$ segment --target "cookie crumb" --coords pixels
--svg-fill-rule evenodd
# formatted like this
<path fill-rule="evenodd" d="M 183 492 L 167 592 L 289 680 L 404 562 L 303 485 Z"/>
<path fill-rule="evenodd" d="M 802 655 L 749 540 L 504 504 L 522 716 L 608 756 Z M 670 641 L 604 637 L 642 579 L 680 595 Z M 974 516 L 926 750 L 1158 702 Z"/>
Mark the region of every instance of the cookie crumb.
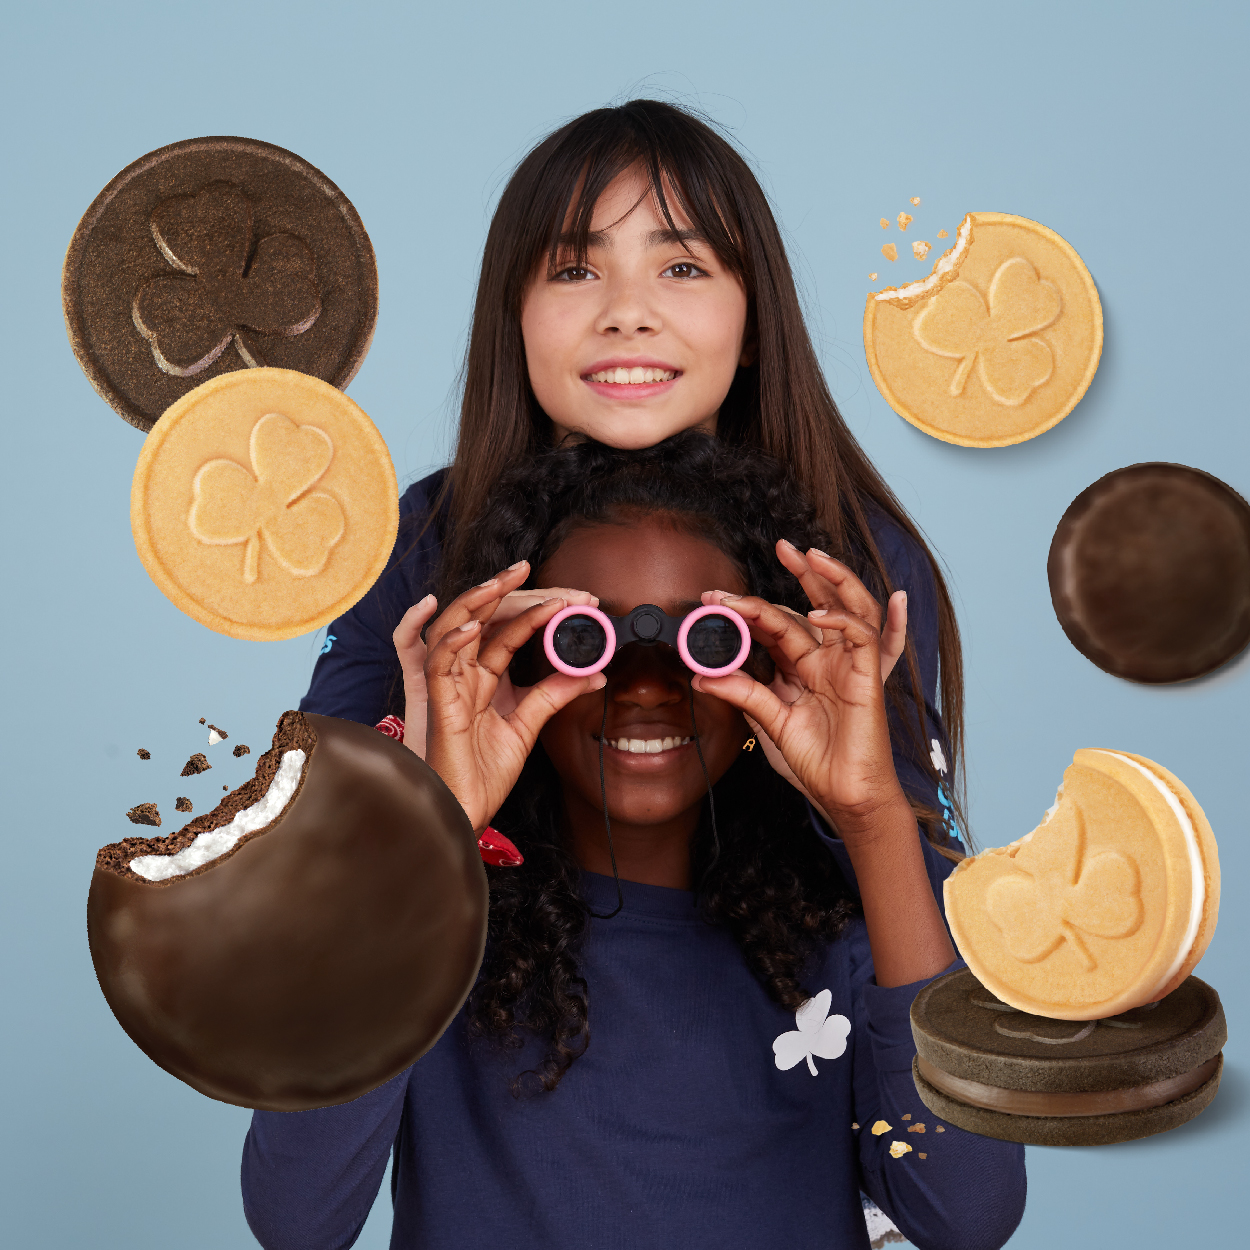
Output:
<path fill-rule="evenodd" d="M 151 753 L 147 749 L 140 747 L 137 751 L 137 756 L 142 760 L 149 760 L 151 757 Z"/>
<path fill-rule="evenodd" d="M 180 775 L 185 777 L 201 773 L 212 768 L 203 753 L 195 753 L 189 758 Z"/>
<path fill-rule="evenodd" d="M 860 1127 L 858 1123 L 854 1122 L 852 1124 L 852 1130 L 858 1130 Z"/>
<path fill-rule="evenodd" d="M 250 754 L 250 747 L 244 744 L 237 744 L 233 750 L 234 757 L 238 758 Z"/>
<path fill-rule="evenodd" d="M 175 807 L 177 811 L 189 813 L 193 811 L 193 806 L 190 799 L 184 796 L 179 796 L 176 800 Z"/>
<path fill-rule="evenodd" d="M 937 236 L 940 240 L 948 237 L 948 233 L 945 229 L 941 229 L 937 232 Z"/>
<path fill-rule="evenodd" d="M 206 722 L 205 718 L 201 717 L 198 722 L 202 725 L 206 724 Z"/>
<path fill-rule="evenodd" d="M 223 784 L 223 791 L 228 791 L 229 788 L 228 785 Z"/>
<path fill-rule="evenodd" d="M 881 251 L 883 256 L 892 262 L 897 260 L 897 249 L 893 242 L 882 246 Z"/>
<path fill-rule="evenodd" d="M 889 224 L 889 220 L 884 217 L 880 219 L 880 224 L 882 229 L 888 229 Z"/>
<path fill-rule="evenodd" d="M 914 206 L 918 206 L 922 203 L 920 197 L 911 197 L 910 203 Z"/>
<path fill-rule="evenodd" d="M 873 1135 L 878 1136 L 891 1130 L 892 1126 L 884 1120 L 879 1120 L 872 1126 L 871 1131 Z"/>
<path fill-rule="evenodd" d="M 876 272 L 872 272 L 869 276 L 871 281 L 875 282 L 878 278 L 878 274 Z"/>
<path fill-rule="evenodd" d="M 914 256 L 918 259 L 923 260 L 931 249 L 931 244 L 926 241 L 917 240 L 913 242 L 912 247 Z"/>
<path fill-rule="evenodd" d="M 942 1134 L 945 1130 L 943 1126 L 939 1125 L 940 1126 L 936 1126 L 935 1131 Z"/>
<path fill-rule="evenodd" d="M 905 212 L 901 212 L 898 216 L 898 224 L 900 231 L 906 231 L 913 218 L 911 215 Z"/>
<path fill-rule="evenodd" d="M 162 823 L 156 803 L 149 802 L 137 805 L 126 812 L 127 817 L 132 823 L 159 827 Z"/>
<path fill-rule="evenodd" d="M 907 1121 L 911 1119 L 911 1113 L 906 1113 L 901 1116 L 902 1120 Z"/>
<path fill-rule="evenodd" d="M 210 731 L 210 744 L 227 739 L 229 736 L 227 732 L 210 723 L 207 726 Z"/>
<path fill-rule="evenodd" d="M 922 1160 L 927 1159 L 927 1154 L 923 1152 L 918 1152 L 918 1158 Z"/>
<path fill-rule="evenodd" d="M 924 1123 L 917 1123 L 908 1127 L 907 1132 L 912 1133 L 926 1133 L 926 1127 Z"/>
<path fill-rule="evenodd" d="M 912 1147 L 908 1144 L 902 1141 L 894 1140 L 891 1145 L 889 1152 L 892 1157 L 897 1159 L 903 1155 L 912 1151 Z"/>

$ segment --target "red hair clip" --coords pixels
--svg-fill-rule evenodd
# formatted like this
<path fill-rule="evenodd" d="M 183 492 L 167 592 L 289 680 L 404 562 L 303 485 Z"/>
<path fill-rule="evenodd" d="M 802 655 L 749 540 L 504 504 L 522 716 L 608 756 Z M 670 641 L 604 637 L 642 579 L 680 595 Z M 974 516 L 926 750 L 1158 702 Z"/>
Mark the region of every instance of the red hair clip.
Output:
<path fill-rule="evenodd" d="M 517 847 L 506 837 L 491 826 L 487 826 L 477 841 L 480 855 L 484 863 L 494 866 L 516 867 L 525 862 Z M 387 736 L 402 743 L 404 739 L 405 726 L 401 719 L 393 715 L 388 715 L 375 725 L 375 729 Z"/>

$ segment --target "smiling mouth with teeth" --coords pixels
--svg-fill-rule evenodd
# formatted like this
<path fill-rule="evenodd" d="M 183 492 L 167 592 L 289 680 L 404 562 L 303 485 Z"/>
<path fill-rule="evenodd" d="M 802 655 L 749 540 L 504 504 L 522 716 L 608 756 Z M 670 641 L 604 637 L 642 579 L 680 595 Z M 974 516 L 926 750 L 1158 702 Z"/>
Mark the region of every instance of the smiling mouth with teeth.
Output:
<path fill-rule="evenodd" d="M 586 375 L 589 382 L 625 385 L 632 385 L 670 381 L 677 377 L 677 371 L 639 367 L 627 368 L 620 367 Z"/>
<path fill-rule="evenodd" d="M 689 736 L 683 737 L 666 737 L 662 739 L 636 739 L 624 738 L 603 740 L 606 745 L 615 750 L 633 754 L 657 754 L 689 744 L 693 739 Z"/>

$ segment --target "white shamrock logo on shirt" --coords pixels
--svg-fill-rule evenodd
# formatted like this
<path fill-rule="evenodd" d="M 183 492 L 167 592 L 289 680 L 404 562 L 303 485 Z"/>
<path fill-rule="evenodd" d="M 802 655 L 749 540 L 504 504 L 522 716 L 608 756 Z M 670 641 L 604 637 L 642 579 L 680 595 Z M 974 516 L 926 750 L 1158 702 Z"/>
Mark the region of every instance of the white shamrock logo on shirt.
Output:
<path fill-rule="evenodd" d="M 833 1059 L 840 1057 L 846 1049 L 846 1040 L 851 1027 L 848 1019 L 841 1014 L 828 1015 L 833 993 L 826 988 L 803 1004 L 796 1012 L 797 1031 L 788 1031 L 777 1037 L 773 1044 L 776 1067 L 785 1072 L 805 1058 L 812 1076 L 818 1075 L 812 1056 Z"/>
<path fill-rule="evenodd" d="M 943 774 L 947 771 L 947 763 L 939 740 L 935 739 L 931 739 L 931 759 L 934 766 L 937 771 Z"/>

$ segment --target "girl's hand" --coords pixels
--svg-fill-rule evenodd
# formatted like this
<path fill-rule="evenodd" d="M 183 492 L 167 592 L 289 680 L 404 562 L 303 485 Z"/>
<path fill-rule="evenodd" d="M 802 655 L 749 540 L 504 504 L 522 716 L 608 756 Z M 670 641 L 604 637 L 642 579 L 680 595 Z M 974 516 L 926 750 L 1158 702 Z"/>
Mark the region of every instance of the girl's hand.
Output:
<path fill-rule="evenodd" d="M 518 570 L 513 568 L 458 597 L 428 630 L 425 675 L 427 698 L 426 759 L 453 792 L 480 834 L 514 785 L 542 727 L 553 714 L 584 692 L 601 688 L 607 683 L 602 674 L 576 678 L 556 672 L 530 688 L 505 716 L 490 704 L 501 678 L 516 651 L 565 604 L 559 597 L 529 607 L 484 639 L 483 624 L 492 619 Z"/>
<path fill-rule="evenodd" d="M 860 616 L 844 609 L 818 608 L 809 614 L 809 626 L 819 630 L 819 641 L 788 611 L 754 597 L 736 598 L 718 593 L 714 598 L 735 608 L 747 620 L 753 636 L 765 645 L 777 661 L 782 682 L 766 688 L 741 672 L 722 678 L 695 677 L 696 689 L 717 695 L 737 707 L 772 740 L 799 786 L 840 830 L 857 827 L 879 810 L 906 803 L 894 772 L 880 671 L 880 641 L 876 630 Z M 844 565 L 834 570 L 848 598 L 868 593 Z"/>
<path fill-rule="evenodd" d="M 405 729 L 404 744 L 424 760 L 426 748 L 426 685 L 424 669 L 427 651 L 421 632 L 437 610 L 437 601 L 433 595 L 429 595 L 408 610 L 392 635 L 402 672 L 405 696 Z M 584 591 L 567 588 L 550 588 L 543 590 L 507 590 L 490 620 L 492 630 L 512 620 L 532 606 L 558 596 L 569 604 L 598 604 L 598 599 Z M 497 685 L 493 703 L 500 715 L 506 715 L 517 707 L 517 696 L 505 670 Z M 520 585 L 528 575 L 529 565 L 523 561 L 500 574 L 498 580 L 503 587 Z"/>
<path fill-rule="evenodd" d="M 847 608 L 877 628 L 881 618 L 880 605 L 848 568 L 814 547 L 805 556 L 783 539 L 777 543 L 776 550 L 780 562 L 800 580 L 815 609 Z M 880 641 L 880 672 L 883 685 L 903 651 L 906 637 L 907 593 L 898 590 L 891 596 L 887 606 L 885 630 Z M 770 736 L 748 714 L 747 723 L 771 766 L 803 795 L 829 823 L 833 823 L 831 816 L 799 780 Z M 790 658 L 776 648 L 769 650 L 777 670 L 769 687 L 786 705 L 794 702 L 803 690 Z M 816 625 L 781 606 L 819 642 L 820 632 Z M 704 592 L 703 603 L 721 602 L 721 592 Z"/>

